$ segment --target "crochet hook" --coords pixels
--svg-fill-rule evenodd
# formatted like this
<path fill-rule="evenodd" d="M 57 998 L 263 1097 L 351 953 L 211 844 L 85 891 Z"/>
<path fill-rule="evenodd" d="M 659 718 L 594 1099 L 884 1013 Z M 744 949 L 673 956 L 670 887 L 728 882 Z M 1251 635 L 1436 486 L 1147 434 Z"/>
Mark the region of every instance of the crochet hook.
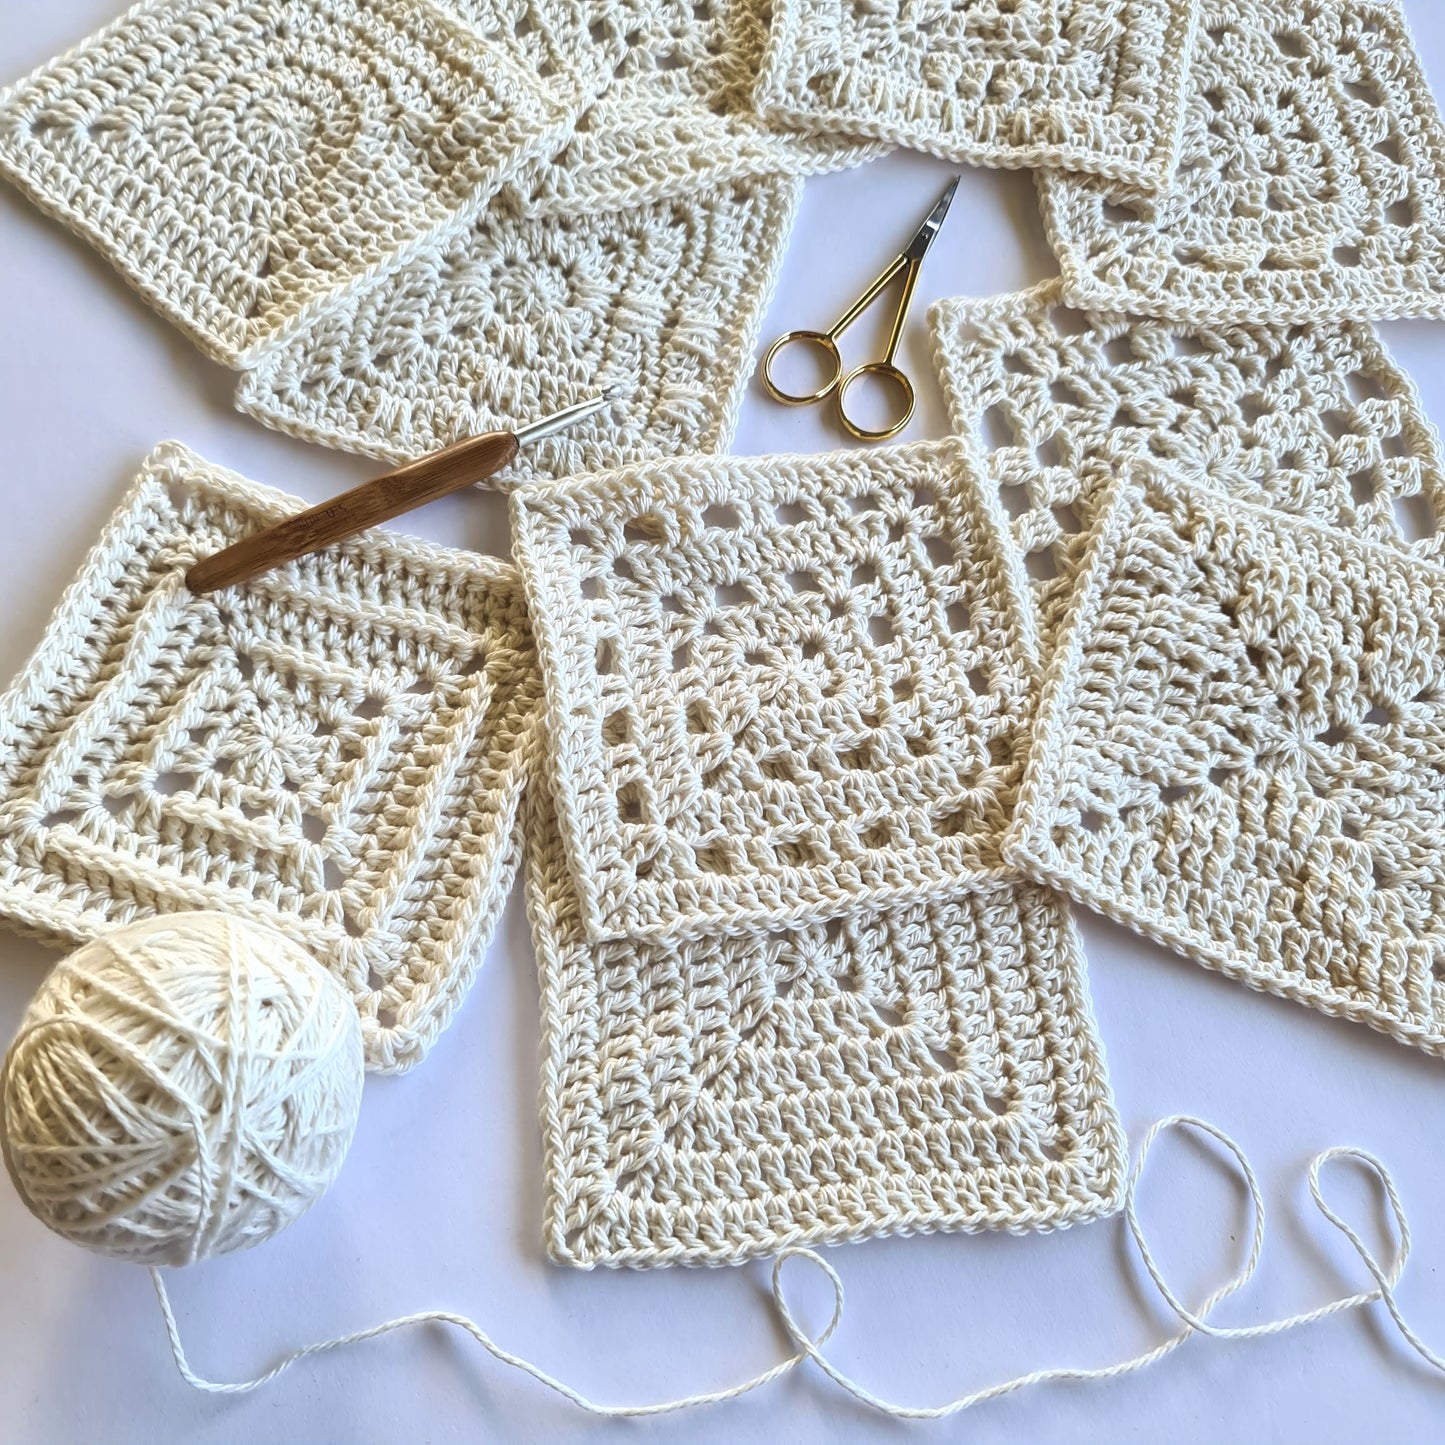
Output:
<path fill-rule="evenodd" d="M 603 389 L 597 396 L 570 406 L 515 432 L 492 432 L 468 437 L 383 475 L 246 538 L 193 565 L 184 579 L 191 593 L 204 594 L 245 581 L 483 479 L 511 463 L 520 449 L 600 412 L 630 389 L 619 382 Z"/>

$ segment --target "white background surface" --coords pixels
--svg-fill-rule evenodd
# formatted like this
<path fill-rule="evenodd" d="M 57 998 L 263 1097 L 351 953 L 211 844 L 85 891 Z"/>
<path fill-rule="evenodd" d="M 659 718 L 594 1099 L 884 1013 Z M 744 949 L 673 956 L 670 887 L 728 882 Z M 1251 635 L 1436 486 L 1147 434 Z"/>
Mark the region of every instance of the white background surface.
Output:
<path fill-rule="evenodd" d="M 807 1367 L 744 1401 L 670 1420 L 614 1424 L 588 1419 L 455 1337 L 427 1329 L 305 1363 L 261 1394 L 226 1401 L 193 1394 L 174 1373 L 146 1276 L 49 1238 L 0 1179 L 0 1441 L 827 1440 L 1229 1441 L 1440 1440 L 1445 1386 L 1404 1352 L 1377 1309 L 1249 1344 L 1197 1340 L 1145 1374 L 1102 1385 L 1051 1387 L 1001 1401 L 944 1424 L 904 1427 L 863 1411 Z M 536 1114 L 537 993 L 524 917 L 515 897 L 467 1003 L 428 1061 L 410 1077 L 369 1081 L 358 1139 L 338 1187 L 291 1232 L 260 1250 L 172 1277 L 174 1297 L 197 1368 L 217 1379 L 254 1373 L 288 1346 L 423 1307 L 468 1311 L 499 1339 L 605 1401 L 639 1401 L 722 1385 L 786 1353 L 768 1303 L 766 1264 L 719 1272 L 577 1273 L 546 1265 L 539 1244 L 541 1166 Z M 1248 991 L 1093 919 L 1084 920 L 1092 984 L 1119 1104 L 1132 1137 L 1168 1111 L 1197 1111 L 1238 1135 L 1258 1167 L 1272 1214 L 1264 1266 L 1251 1291 L 1223 1307 L 1220 1320 L 1248 1324 L 1365 1287 L 1358 1261 L 1314 1216 L 1302 1183 L 1308 1156 L 1336 1141 L 1363 1144 L 1391 1162 L 1415 1226 L 1416 1257 L 1400 1299 L 1427 1337 L 1444 1346 L 1445 1065 L 1366 1031 Z M 274 436 L 229 409 L 232 379 L 151 314 L 91 252 L 4 190 L 0 203 L 0 674 L 20 668 L 64 586 L 152 444 L 176 436 L 215 461 L 315 501 L 366 476 L 367 464 Z M 1173 1323 L 1147 1291 L 1119 1220 L 1045 1237 L 951 1237 L 873 1242 L 830 1252 L 850 1294 L 833 1356 L 883 1394 L 923 1404 L 1041 1365 L 1109 1363 L 1165 1335 Z M 764 334 L 826 323 L 907 237 L 950 172 L 942 163 L 901 154 L 853 173 L 811 181 Z M 922 319 L 933 296 L 1006 291 L 1053 273 L 1028 177 L 969 171 L 923 277 L 905 349 L 921 398 L 911 436 L 943 430 Z M 1143 1203 L 1165 1267 L 1192 1300 L 1233 1269 L 1249 1228 L 1240 1192 L 1202 1151 L 1179 1141 L 1162 1145 Z M 2 0 L 0 77 L 17 76 L 111 18 L 118 0 Z M 735 450 L 817 450 L 840 444 L 829 415 L 774 408 L 753 387 Z M 441 541 L 505 552 L 506 518 L 498 499 L 470 493 L 415 513 L 404 525 Z M 1385 327 L 1388 345 L 1417 376 L 1433 419 L 1445 422 L 1445 327 L 1423 323 Z M 9 1035 L 52 955 L 0 934 L 0 1038 Z M 1428 70 L 1445 85 L 1445 9 L 1435 0 L 1406 0 Z M 1380 1215 L 1364 1185 L 1344 1176 L 1337 1190 L 1377 1241 Z M 823 1290 L 799 1274 L 795 1296 L 810 1319 L 823 1307 Z"/>

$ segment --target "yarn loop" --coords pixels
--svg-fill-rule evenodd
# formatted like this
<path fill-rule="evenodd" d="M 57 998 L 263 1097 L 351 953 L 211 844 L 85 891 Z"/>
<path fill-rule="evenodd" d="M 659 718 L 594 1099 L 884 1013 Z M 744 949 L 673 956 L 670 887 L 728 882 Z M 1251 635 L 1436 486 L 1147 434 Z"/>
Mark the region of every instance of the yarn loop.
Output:
<path fill-rule="evenodd" d="M 1052 1383 L 1106 1381 L 1148 1368 L 1198 1335 L 1220 1339 L 1241 1340 L 1286 1332 L 1338 1314 L 1382 1303 L 1406 1343 L 1429 1369 L 1445 1376 L 1445 1356 L 1429 1347 L 1404 1315 L 1395 1295 L 1411 1253 L 1410 1227 L 1392 1175 L 1380 1158 L 1354 1146 L 1333 1146 L 1316 1155 L 1307 1170 L 1311 1198 L 1322 1216 L 1350 1242 L 1374 1281 L 1375 1288 L 1340 1297 L 1320 1307 L 1249 1326 L 1215 1326 L 1209 1318 L 1216 1306 L 1251 1282 L 1260 1261 L 1265 1238 L 1265 1205 L 1257 1176 L 1242 1147 L 1222 1129 L 1196 1116 L 1179 1114 L 1160 1119 L 1142 1137 L 1126 1187 L 1123 1218 L 1149 1278 L 1183 1328 L 1143 1352 L 1108 1365 L 1047 1367 L 974 1389 L 936 1406 L 897 1403 L 877 1395 L 834 1363 L 822 1348 L 842 1323 L 845 1302 L 842 1279 L 824 1257 L 808 1246 L 787 1246 L 774 1257 L 770 1296 L 778 1319 L 796 1351 L 743 1382 L 650 1403 L 598 1403 L 538 1365 L 502 1347 L 468 1317 L 443 1311 L 422 1311 L 293 1350 L 257 1377 L 231 1382 L 216 1382 L 199 1375 L 190 1364 L 166 1286 L 158 1270 L 150 1271 L 175 1364 L 183 1379 L 196 1390 L 223 1395 L 245 1394 L 267 1384 L 301 1360 L 422 1324 L 443 1324 L 466 1334 L 498 1362 L 525 1374 L 585 1412 L 608 1418 L 651 1417 L 729 1401 L 756 1391 L 808 1361 L 837 1387 L 866 1407 L 897 1419 L 942 1419 L 1013 1393 Z M 1247 1191 L 1254 1220 L 1246 1258 L 1240 1269 L 1193 1310 L 1182 1302 L 1163 1276 L 1138 1215 L 1137 1192 L 1152 1150 L 1161 1136 L 1172 1131 L 1194 1132 L 1215 1143 Z M 1375 1180 L 1387 1204 L 1397 1244 L 1389 1265 L 1380 1263 L 1354 1228 L 1325 1200 L 1321 1177 L 1326 1164 L 1350 1161 Z M 793 1259 L 815 1266 L 832 1290 L 832 1315 L 815 1336 L 806 1331 L 789 1305 L 784 1285 L 784 1266 Z"/>

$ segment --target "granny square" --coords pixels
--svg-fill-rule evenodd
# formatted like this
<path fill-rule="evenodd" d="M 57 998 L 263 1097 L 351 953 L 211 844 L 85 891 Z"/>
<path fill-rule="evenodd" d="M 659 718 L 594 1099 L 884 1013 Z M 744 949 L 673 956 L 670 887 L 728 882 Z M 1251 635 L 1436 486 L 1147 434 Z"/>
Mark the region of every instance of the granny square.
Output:
<path fill-rule="evenodd" d="M 527 891 L 542 990 L 546 1248 L 554 1260 L 582 1266 L 732 1263 L 794 1244 L 828 1244 L 873 1235 L 951 1229 L 1055 1227 L 1111 1213 L 1121 1201 L 1126 1153 L 1088 1003 L 1079 938 L 1060 898 L 1026 884 L 996 883 L 931 904 L 853 913 L 831 922 L 702 942 L 588 944 L 549 799 L 541 787 L 527 795 Z"/>
<path fill-rule="evenodd" d="M 936 359 L 954 430 L 980 439 L 1039 605 L 1042 650 L 1048 653 L 1065 613 L 1103 492 L 1130 458 L 1164 460 L 1243 499 L 1305 516 L 1439 560 L 1445 556 L 1445 466 L 1438 433 L 1425 417 L 1415 385 L 1385 352 L 1371 325 L 1345 322 L 1282 326 L 1170 322 L 1068 308 L 1059 281 L 1009 297 L 939 301 L 929 312 Z"/>
<path fill-rule="evenodd" d="M 854 165 L 882 153 L 885 147 L 853 137 L 780 131 L 757 115 L 753 94 L 770 25 L 770 0 L 626 0 L 575 0 L 582 22 L 574 23 L 560 62 L 550 53 L 538 57 L 538 65 L 572 64 L 602 69 L 607 78 L 599 96 L 579 115 L 574 131 L 559 149 L 529 164 L 505 193 L 526 214 L 588 215 L 709 190 L 733 180 L 824 171 Z M 520 30 L 529 41 L 536 35 L 555 37 L 562 31 L 551 0 L 447 0 L 450 7 L 490 42 L 505 43 Z"/>
<path fill-rule="evenodd" d="M 1277 324 L 1445 315 L 1445 130 L 1398 4 L 1391 0 L 1203 0 L 1177 169 L 1171 187 L 1157 196 L 1063 173 L 1038 176 L 1046 228 L 1061 265 L 1067 298 L 1076 305 L 1195 322 Z"/>
<path fill-rule="evenodd" d="M 350 990 L 360 1012 L 368 1067 L 391 1073 L 415 1064 L 450 1018 L 481 959 L 517 865 L 516 809 L 539 742 L 540 686 L 519 578 L 507 564 L 376 531 L 208 597 L 191 596 L 182 578 L 193 561 L 295 511 L 300 503 L 217 469 L 172 442 L 154 453 L 54 614 L 41 644 L 0 703 L 0 918 L 54 942 L 86 941 L 112 926 L 175 910 L 218 909 L 273 926 L 313 953 Z"/>
<path fill-rule="evenodd" d="M 474 432 L 517 427 L 596 394 L 606 382 L 623 382 L 632 392 L 598 417 L 525 449 L 494 485 L 504 487 L 528 475 L 564 476 L 662 454 L 723 450 L 732 436 L 762 319 L 790 233 L 801 181 L 774 175 L 607 213 L 521 217 L 496 205 L 451 236 L 349 291 L 276 341 L 238 384 L 239 409 L 292 435 L 393 461 L 416 457 Z"/>
<path fill-rule="evenodd" d="M 1165 186 L 1175 160 L 1196 14 L 1195 0 L 776 0 L 774 25 L 758 87 L 758 104 L 768 117 L 809 132 L 866 135 L 966 163 L 1010 167 L 1053 167 L 1098 174 L 1153 190 Z"/>
<path fill-rule="evenodd" d="M 1034 639 L 1023 582 L 1011 564 L 1002 523 L 962 442 L 950 441 L 818 456 L 665 460 L 556 484 L 529 483 L 513 492 L 513 546 L 526 583 L 546 686 L 550 776 L 590 938 L 700 936 L 832 916 L 858 905 L 936 896 L 1001 874 L 998 847 L 1023 767 L 1035 688 Z"/>
<path fill-rule="evenodd" d="M 1445 693 L 1445 569 L 1402 551 L 1160 474 L 1122 482 L 1100 513 L 1085 578 L 1049 671 L 1036 740 L 1005 855 L 1028 875 L 1229 976 L 1336 1016 L 1356 1020 L 1437 1054 L 1445 1053 Z"/>
<path fill-rule="evenodd" d="M 0 170 L 38 205 L 94 244 L 153 305 L 213 358 L 236 365 L 254 343 L 340 285 L 482 205 L 527 162 L 558 144 L 569 133 L 579 100 L 563 103 L 512 55 L 488 45 L 426 0 L 151 0 L 0 95 Z"/>

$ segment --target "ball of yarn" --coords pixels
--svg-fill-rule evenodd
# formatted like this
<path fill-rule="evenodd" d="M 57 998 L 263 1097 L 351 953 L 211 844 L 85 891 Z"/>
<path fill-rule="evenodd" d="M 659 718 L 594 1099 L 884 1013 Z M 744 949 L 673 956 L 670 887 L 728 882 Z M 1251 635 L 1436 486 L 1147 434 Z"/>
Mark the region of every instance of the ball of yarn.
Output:
<path fill-rule="evenodd" d="M 0 1138 L 7 1168 L 24 1203 L 47 1227 L 74 1242 L 109 1256 L 152 1265 L 180 1265 L 261 1243 L 301 1215 L 335 1179 L 354 1133 L 364 1080 L 359 1015 L 341 985 L 299 946 L 270 928 L 217 912 L 171 914 L 118 928 L 71 954 L 51 972 L 27 1010 L 0 1074 Z"/>

